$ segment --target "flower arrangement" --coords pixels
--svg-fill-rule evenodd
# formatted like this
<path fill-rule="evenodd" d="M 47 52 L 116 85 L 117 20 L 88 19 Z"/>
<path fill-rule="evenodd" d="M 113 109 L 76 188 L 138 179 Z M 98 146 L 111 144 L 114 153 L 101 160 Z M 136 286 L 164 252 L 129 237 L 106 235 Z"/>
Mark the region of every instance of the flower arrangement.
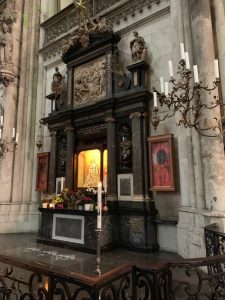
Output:
<path fill-rule="evenodd" d="M 54 195 L 53 200 L 53 202 L 57 208 L 71 208 L 75 209 L 78 206 L 83 206 L 86 204 L 95 204 L 94 193 L 93 191 L 86 191 L 88 190 L 83 191 L 79 189 L 76 191 L 75 191 L 71 189 L 64 188 L 58 195 Z"/>

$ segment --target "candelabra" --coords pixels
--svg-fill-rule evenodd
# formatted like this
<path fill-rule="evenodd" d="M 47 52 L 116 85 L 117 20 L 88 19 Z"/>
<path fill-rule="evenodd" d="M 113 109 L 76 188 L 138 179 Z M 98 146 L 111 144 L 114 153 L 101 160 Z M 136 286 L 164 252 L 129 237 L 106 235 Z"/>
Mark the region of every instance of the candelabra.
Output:
<path fill-rule="evenodd" d="M 209 94 L 219 86 L 219 80 L 218 61 L 215 59 L 214 65 L 216 78 L 211 87 L 204 85 L 201 80 L 199 83 L 198 70 L 197 65 L 193 66 L 194 76 L 194 84 L 191 83 L 192 75 L 190 68 L 188 54 L 187 52 L 183 53 L 181 61 L 179 62 L 177 74 L 179 75 L 177 81 L 173 76 L 172 62 L 169 60 L 169 70 L 171 78 L 169 82 L 164 82 L 162 76 L 160 79 L 161 93 L 154 91 L 154 106 L 152 110 L 152 126 L 156 129 L 160 122 L 175 115 L 178 112 L 180 115 L 177 125 L 182 125 L 186 128 L 193 128 L 201 135 L 209 137 L 214 137 L 220 135 L 224 135 L 224 131 L 222 127 L 223 118 L 212 117 L 211 119 L 205 117 L 207 110 L 211 110 L 219 105 L 223 105 L 222 101 L 215 95 L 212 100 L 207 103 L 202 103 L 201 98 L 202 90 Z M 157 104 L 157 98 L 161 106 L 167 110 L 164 109 L 160 112 Z M 169 92 L 169 83 L 171 83 L 172 87 L 170 94 Z"/>
<path fill-rule="evenodd" d="M 14 152 L 18 144 L 18 140 L 19 134 L 17 133 L 15 137 L 15 128 L 13 128 L 13 131 L 11 140 L 9 140 L 6 138 L 2 138 L 4 126 L 3 125 L 3 116 L 1 116 L 0 119 L 0 159 L 2 159 L 4 158 L 6 153 L 9 152 Z"/>

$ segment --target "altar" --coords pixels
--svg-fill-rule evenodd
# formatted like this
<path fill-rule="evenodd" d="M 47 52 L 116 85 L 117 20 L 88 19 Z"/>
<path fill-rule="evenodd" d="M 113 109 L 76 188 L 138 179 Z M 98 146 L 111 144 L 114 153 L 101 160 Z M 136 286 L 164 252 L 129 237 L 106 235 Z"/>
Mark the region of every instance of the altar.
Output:
<path fill-rule="evenodd" d="M 53 76 L 52 94 L 46 96 L 47 101 L 52 100 L 51 112 L 40 121 L 48 127 L 51 139 L 49 158 L 48 186 L 47 190 L 49 194 L 57 194 L 65 188 L 70 189 L 77 193 L 80 191 L 97 189 L 98 183 L 101 183 L 110 208 L 107 212 L 102 214 L 102 226 L 101 249 L 106 250 L 117 246 L 139 251 L 156 251 L 158 247 L 154 220 L 157 212 L 149 194 L 149 180 L 147 138 L 149 133 L 148 122 L 149 104 L 152 95 L 146 87 L 148 64 L 144 59 L 147 51 L 144 45 L 144 41 L 136 32 L 133 42 L 142 44 L 143 56 L 138 57 L 134 56 L 137 60 L 127 67 L 127 72 L 121 72 L 124 68 L 119 59 L 119 51 L 117 45 L 120 40 L 119 34 L 114 34 L 110 28 L 101 32 L 95 27 L 84 34 L 82 30 L 77 32 L 63 47 L 62 61 L 67 65 L 67 82 L 66 91 L 63 77 L 56 66 Z M 89 252 L 96 252 L 96 237 L 97 217 L 96 212 L 65 209 L 52 209 L 40 208 L 41 217 L 39 235 L 39 242 L 61 246 Z"/>

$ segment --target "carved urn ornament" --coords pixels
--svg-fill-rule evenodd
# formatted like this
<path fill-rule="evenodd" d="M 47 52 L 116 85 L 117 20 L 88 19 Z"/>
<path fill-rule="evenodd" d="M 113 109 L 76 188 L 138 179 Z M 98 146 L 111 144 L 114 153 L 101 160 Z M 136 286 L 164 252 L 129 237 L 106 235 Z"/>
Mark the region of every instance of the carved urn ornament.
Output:
<path fill-rule="evenodd" d="M 14 0 L 7 0 L 6 2 L 6 6 L 3 12 L 0 17 L 0 72 L 0 81 L 4 86 L 8 86 L 10 82 L 14 81 L 16 74 L 15 76 L 14 64 L 12 63 L 13 45 L 13 41 L 11 31 L 12 25 L 15 21 L 16 19 L 15 2 Z"/>

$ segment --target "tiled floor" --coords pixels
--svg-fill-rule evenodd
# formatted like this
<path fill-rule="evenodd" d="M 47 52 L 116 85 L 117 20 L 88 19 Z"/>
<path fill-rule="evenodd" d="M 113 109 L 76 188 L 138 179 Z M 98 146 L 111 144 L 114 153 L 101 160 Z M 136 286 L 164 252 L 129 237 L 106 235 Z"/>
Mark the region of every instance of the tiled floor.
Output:
<path fill-rule="evenodd" d="M 95 274 L 96 266 L 96 256 L 92 254 L 89 254 L 67 249 L 44 245 L 36 242 L 37 236 L 36 234 L 9 234 L 5 235 L 3 233 L 0 237 L 0 254 L 10 256 L 15 258 L 24 259 L 28 261 L 34 261 L 43 264 L 49 264 L 54 267 L 91 276 Z M 101 255 L 101 266 L 100 266 L 102 273 L 112 270 L 114 268 L 130 262 L 143 265 L 150 264 L 162 261 L 171 261 L 183 259 L 176 254 L 162 251 L 154 253 L 139 253 L 122 249 L 116 249 Z"/>

